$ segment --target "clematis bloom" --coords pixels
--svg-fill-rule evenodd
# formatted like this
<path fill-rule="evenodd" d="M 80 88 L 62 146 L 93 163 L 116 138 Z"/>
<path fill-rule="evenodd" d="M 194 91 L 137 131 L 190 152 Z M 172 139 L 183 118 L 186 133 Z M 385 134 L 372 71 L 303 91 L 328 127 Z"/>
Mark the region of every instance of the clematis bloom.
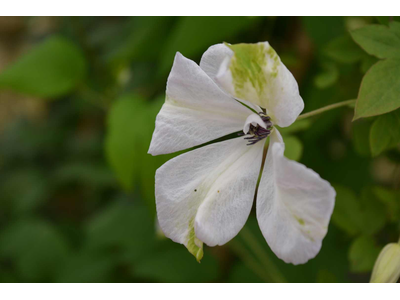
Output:
<path fill-rule="evenodd" d="M 166 99 L 156 119 L 156 125 L 149 151 L 153 155 L 166 154 L 198 146 L 235 132 L 243 131 L 241 136 L 201 147 L 171 159 L 157 170 L 155 190 L 158 221 L 165 235 L 174 241 L 185 245 L 199 261 L 203 255 L 203 242 L 209 246 L 223 245 L 235 237 L 244 225 L 250 213 L 260 173 L 261 177 L 257 193 L 256 205 L 257 219 L 262 233 L 273 252 L 286 263 L 301 264 L 316 256 L 321 247 L 334 206 L 335 192 L 331 185 L 312 170 L 299 163 L 284 157 L 285 144 L 276 126 L 286 127 L 292 124 L 304 108 L 296 80 L 280 59 L 268 42 L 254 44 L 218 44 L 210 47 L 204 54 L 199 65 L 177 53 L 167 82 Z M 269 136 L 269 144 L 264 167 L 261 171 L 264 148 Z"/>

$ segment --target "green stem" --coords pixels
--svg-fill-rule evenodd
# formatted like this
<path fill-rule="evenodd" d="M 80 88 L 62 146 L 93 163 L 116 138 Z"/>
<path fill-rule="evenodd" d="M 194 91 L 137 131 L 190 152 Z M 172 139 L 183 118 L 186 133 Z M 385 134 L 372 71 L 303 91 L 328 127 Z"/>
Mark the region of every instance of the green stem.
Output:
<path fill-rule="evenodd" d="M 265 269 L 261 267 L 259 263 L 255 260 L 245 247 L 235 240 L 233 240 L 228 244 L 230 245 L 232 250 L 238 255 L 247 267 L 248 267 L 265 282 L 270 282 L 271 280 L 270 276 L 267 273 Z"/>
<path fill-rule="evenodd" d="M 296 119 L 298 120 L 310 117 L 324 112 L 333 109 L 344 106 L 353 106 L 351 105 L 355 104 L 356 100 L 349 100 L 345 101 L 329 105 L 318 109 L 301 115 Z"/>
<path fill-rule="evenodd" d="M 251 231 L 245 227 L 241 230 L 240 234 L 244 240 L 253 251 L 259 259 L 263 266 L 267 271 L 273 281 L 279 283 L 287 282 L 282 274 L 276 266 L 270 259 L 270 258 L 263 248 L 258 242 Z"/>

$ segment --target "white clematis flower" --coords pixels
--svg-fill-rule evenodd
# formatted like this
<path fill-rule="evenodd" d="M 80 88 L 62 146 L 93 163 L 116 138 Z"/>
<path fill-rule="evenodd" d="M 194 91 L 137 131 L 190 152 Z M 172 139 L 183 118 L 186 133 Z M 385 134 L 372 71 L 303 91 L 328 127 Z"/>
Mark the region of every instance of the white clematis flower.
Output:
<path fill-rule="evenodd" d="M 193 147 L 242 130 L 243 136 L 204 146 L 181 155 L 169 161 L 157 170 L 155 191 L 158 220 L 165 235 L 174 241 L 185 245 L 199 261 L 203 256 L 203 242 L 209 246 L 223 245 L 235 237 L 244 225 L 250 213 L 260 172 L 262 176 L 257 192 L 256 207 L 258 223 L 267 242 L 275 254 L 287 263 L 301 264 L 316 256 L 321 247 L 334 206 L 335 192 L 331 185 L 312 170 L 299 163 L 284 157 L 285 145 L 279 132 L 275 126 L 286 127 L 294 122 L 304 107 L 296 81 L 291 73 L 283 64 L 268 42 L 254 44 L 220 44 L 212 46 L 204 54 L 199 65 L 177 53 L 168 79 L 165 102 L 157 117 L 149 153 L 155 155 L 170 153 Z M 261 170 L 264 146 L 269 135 L 270 140 L 264 168 Z"/>

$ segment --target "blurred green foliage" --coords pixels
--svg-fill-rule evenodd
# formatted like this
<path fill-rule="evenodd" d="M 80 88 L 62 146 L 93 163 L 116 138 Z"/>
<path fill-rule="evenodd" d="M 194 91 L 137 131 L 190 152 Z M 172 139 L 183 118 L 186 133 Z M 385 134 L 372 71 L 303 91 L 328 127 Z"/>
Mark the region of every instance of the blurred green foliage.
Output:
<path fill-rule="evenodd" d="M 7 26 L 11 19 L 0 19 L 0 60 L 8 63 L 0 66 L 0 109 L 7 118 L 0 128 L 0 282 L 260 282 L 264 280 L 230 243 L 223 247 L 205 248 L 204 260 L 199 264 L 184 247 L 164 238 L 155 219 L 154 178 L 156 169 L 177 154 L 154 157 L 147 154 L 156 116 L 163 103 L 166 81 L 176 51 L 198 62 L 203 52 L 211 45 L 225 41 L 231 43 L 269 41 L 298 81 L 306 112 L 340 101 L 357 98 L 357 117 L 367 117 L 352 122 L 354 110 L 350 108 L 337 109 L 312 118 L 299 121 L 282 131 L 286 145 L 285 156 L 302 162 L 333 184 L 337 192 L 336 204 L 328 232 L 319 255 L 305 265 L 296 266 L 285 264 L 272 253 L 259 231 L 253 211 L 246 225 L 288 282 L 367 282 L 378 252 L 385 244 L 398 240 L 400 225 L 400 201 L 399 98 L 399 25 L 385 18 L 361 17 L 159 17 L 106 18 L 92 17 L 52 18 L 17 18 L 18 27 Z M 19 102 L 39 105 L 41 113 L 20 108 Z M 240 233 L 233 241 L 249 249 Z M 369 103 L 379 103 L 379 107 L 371 108 Z"/>

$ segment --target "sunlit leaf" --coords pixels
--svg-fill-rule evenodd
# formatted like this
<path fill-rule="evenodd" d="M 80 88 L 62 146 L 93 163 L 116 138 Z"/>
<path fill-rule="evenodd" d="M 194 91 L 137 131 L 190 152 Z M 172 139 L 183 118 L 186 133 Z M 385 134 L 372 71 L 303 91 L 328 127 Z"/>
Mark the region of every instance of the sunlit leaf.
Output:
<path fill-rule="evenodd" d="M 400 107 L 400 59 L 388 59 L 379 62 L 369 69 L 362 81 L 356 105 L 354 120 L 358 119 L 362 117 L 367 117 L 379 115 L 392 111 Z"/>
<path fill-rule="evenodd" d="M 400 37 L 396 35 L 396 33 L 388 27 L 384 25 L 380 25 L 372 24 L 350 32 L 353 38 L 366 52 L 379 58 L 400 58 Z"/>
<path fill-rule="evenodd" d="M 14 90 L 22 93 L 45 98 L 55 98 L 66 94 L 72 91 L 83 79 L 86 73 L 86 61 L 80 49 L 70 41 L 61 37 L 51 37 L 44 42 L 38 45 L 2 72 L 0 74 L 0 88 L 5 88 Z"/>
<path fill-rule="evenodd" d="M 143 140 L 147 122 L 143 123 L 146 113 L 145 104 L 143 99 L 135 95 L 127 95 L 115 101 L 109 113 L 107 123 L 107 134 L 105 144 L 105 148 L 108 161 L 116 174 L 123 187 L 128 191 L 132 190 L 135 178 L 138 174 L 140 159 L 138 153 L 138 149 L 142 149 L 141 144 Z"/>

